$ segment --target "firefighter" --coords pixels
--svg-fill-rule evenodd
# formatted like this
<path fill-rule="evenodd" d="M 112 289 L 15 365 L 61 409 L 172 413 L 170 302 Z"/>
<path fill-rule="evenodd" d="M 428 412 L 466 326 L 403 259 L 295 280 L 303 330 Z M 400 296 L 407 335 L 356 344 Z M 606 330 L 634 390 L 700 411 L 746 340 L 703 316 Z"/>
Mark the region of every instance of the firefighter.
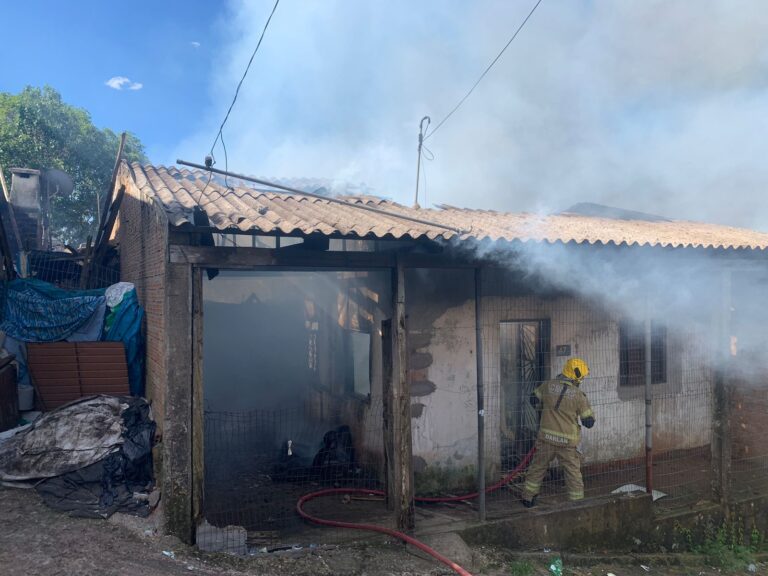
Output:
<path fill-rule="evenodd" d="M 580 439 L 580 423 L 587 428 L 592 428 L 595 422 L 594 415 L 586 395 L 579 387 L 584 378 L 589 374 L 589 368 L 584 360 L 577 358 L 571 358 L 566 363 L 560 375 L 555 379 L 543 383 L 536 388 L 531 397 L 531 402 L 541 413 L 540 426 L 536 442 L 536 452 L 527 473 L 522 498 L 523 505 L 529 508 L 535 505 L 535 500 L 541 486 L 541 482 L 552 460 L 556 457 L 564 471 L 569 499 L 573 501 L 584 499 L 584 489 L 580 466 L 580 455 L 577 449 Z"/>

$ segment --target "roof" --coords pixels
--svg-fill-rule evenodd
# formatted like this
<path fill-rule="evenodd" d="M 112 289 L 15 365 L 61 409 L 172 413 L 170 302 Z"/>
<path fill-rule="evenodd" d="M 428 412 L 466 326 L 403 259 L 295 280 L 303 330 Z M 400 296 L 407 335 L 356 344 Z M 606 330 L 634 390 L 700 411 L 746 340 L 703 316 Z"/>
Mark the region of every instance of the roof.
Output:
<path fill-rule="evenodd" d="M 768 234 L 747 229 L 680 220 L 651 220 L 623 219 L 567 213 L 543 215 L 460 208 L 445 205 L 432 209 L 411 208 L 376 196 L 335 196 L 336 202 L 329 198 L 312 197 L 245 186 L 245 182 L 232 178 L 229 189 L 202 171 L 124 163 L 121 167 L 120 183 L 129 181 L 160 204 L 172 226 L 179 227 L 192 224 L 194 207 L 199 206 L 205 211 L 212 226 L 221 231 L 232 230 L 304 235 L 317 234 L 358 238 L 428 239 L 527 242 L 569 243 L 597 245 L 673 247 L 761 250 L 768 248 Z M 362 205 L 378 212 L 361 209 Z"/>

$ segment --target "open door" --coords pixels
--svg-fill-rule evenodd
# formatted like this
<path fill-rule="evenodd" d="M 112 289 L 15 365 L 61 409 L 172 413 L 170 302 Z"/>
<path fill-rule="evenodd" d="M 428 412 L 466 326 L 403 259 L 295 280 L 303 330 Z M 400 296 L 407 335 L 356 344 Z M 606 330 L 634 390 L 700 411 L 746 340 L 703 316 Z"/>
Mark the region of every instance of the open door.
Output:
<path fill-rule="evenodd" d="M 538 385 L 549 378 L 549 361 L 550 323 L 548 319 L 525 321 L 505 321 L 500 323 L 500 364 L 501 402 L 502 409 L 501 426 L 502 465 L 507 469 L 516 465 L 534 444 L 538 428 L 538 415 L 529 400 L 531 394 Z"/>

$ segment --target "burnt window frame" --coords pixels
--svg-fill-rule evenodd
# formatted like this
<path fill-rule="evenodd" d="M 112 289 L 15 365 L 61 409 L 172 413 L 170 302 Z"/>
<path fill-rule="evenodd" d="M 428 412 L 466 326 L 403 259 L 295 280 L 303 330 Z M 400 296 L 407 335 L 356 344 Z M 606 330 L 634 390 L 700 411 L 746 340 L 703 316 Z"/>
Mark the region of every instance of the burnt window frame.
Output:
<path fill-rule="evenodd" d="M 641 321 L 622 319 L 619 323 L 619 388 L 637 388 L 645 385 L 646 369 L 645 346 L 645 323 Z M 665 322 L 657 320 L 651 320 L 651 385 L 662 385 L 668 383 L 668 330 Z"/>

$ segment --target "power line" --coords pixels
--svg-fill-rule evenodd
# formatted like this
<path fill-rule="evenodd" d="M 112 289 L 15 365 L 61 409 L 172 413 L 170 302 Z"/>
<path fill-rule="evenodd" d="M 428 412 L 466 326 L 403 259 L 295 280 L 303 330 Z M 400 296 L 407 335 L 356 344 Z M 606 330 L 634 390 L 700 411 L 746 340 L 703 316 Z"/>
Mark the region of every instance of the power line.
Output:
<path fill-rule="evenodd" d="M 214 150 L 220 139 L 224 151 L 225 161 L 225 172 L 228 172 L 228 156 L 223 136 L 223 130 L 238 98 L 241 87 L 248 73 L 255 56 L 259 49 L 272 18 L 279 4 L 280 0 L 276 0 L 262 31 L 256 46 L 250 58 L 242 76 L 236 88 L 235 94 L 213 142 L 209 153 L 210 159 L 206 158 L 206 166 L 211 167 L 215 164 Z M 204 188 L 202 189 L 198 198 L 198 205 L 201 200 L 210 183 L 213 173 L 211 172 Z M 229 188 L 227 180 L 225 174 L 225 185 Z"/>
<path fill-rule="evenodd" d="M 280 0 L 276 0 L 276 1 L 262 31 L 257 44 L 251 56 L 243 74 L 238 84 L 232 101 L 211 147 L 210 153 L 212 157 L 214 149 L 218 141 L 222 136 L 222 132 L 238 97 L 240 89 L 247 75 L 254 58 L 260 47 L 263 39 L 273 16 L 279 4 Z"/>
<path fill-rule="evenodd" d="M 493 60 L 487 67 L 469 90 L 454 107 L 424 138 L 425 140 L 431 137 L 461 106 L 469 97 L 475 89 L 500 58 L 515 39 L 531 17 L 538 7 L 542 0 L 538 0 L 506 44 Z"/>

